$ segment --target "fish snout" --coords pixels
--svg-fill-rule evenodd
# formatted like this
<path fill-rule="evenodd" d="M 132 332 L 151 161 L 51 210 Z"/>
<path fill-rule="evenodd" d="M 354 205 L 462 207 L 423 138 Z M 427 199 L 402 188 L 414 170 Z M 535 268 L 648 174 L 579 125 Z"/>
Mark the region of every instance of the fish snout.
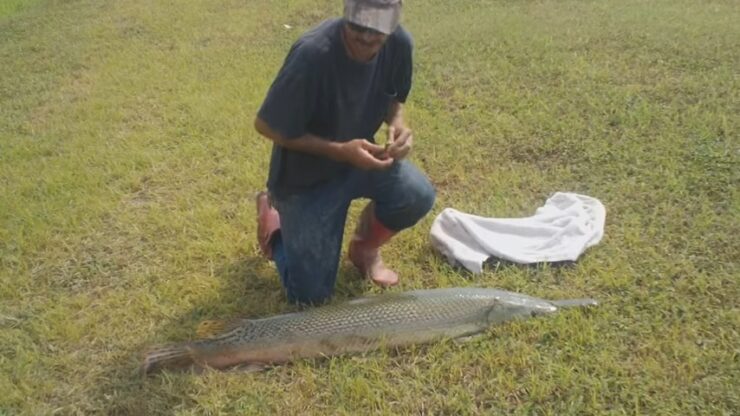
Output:
<path fill-rule="evenodd" d="M 531 308 L 530 313 L 532 317 L 554 313 L 558 311 L 558 309 L 555 305 L 548 303 L 544 303 L 535 305 Z"/>
<path fill-rule="evenodd" d="M 490 324 L 494 324 L 516 319 L 524 319 L 541 315 L 550 314 L 556 312 L 559 308 L 547 302 L 517 302 L 515 303 L 499 303 L 488 312 L 487 319 Z"/>

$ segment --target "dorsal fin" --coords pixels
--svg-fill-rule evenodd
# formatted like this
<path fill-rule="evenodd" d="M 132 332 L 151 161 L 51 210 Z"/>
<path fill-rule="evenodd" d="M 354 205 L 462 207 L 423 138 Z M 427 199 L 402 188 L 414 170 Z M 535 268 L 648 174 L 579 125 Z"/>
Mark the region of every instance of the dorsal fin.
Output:
<path fill-rule="evenodd" d="M 394 292 L 386 293 L 382 295 L 370 295 L 352 299 L 344 302 L 344 304 L 351 305 L 384 302 L 388 302 L 392 300 L 405 299 L 414 299 L 413 295 L 412 297 L 413 292 L 402 293 Z"/>
<path fill-rule="evenodd" d="M 249 325 L 252 321 L 248 319 L 236 318 L 229 320 L 204 320 L 199 323 L 196 329 L 196 337 L 201 339 L 212 338 L 222 333 L 230 331 L 238 327 Z"/>

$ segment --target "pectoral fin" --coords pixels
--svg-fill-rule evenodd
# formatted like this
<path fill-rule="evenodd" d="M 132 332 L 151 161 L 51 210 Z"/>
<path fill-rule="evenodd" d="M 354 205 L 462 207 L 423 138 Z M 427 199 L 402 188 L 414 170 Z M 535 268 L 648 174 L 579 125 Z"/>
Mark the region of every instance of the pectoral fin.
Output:
<path fill-rule="evenodd" d="M 481 338 L 485 336 L 485 334 L 483 333 L 477 333 L 479 334 L 475 334 L 456 338 L 453 341 L 458 344 L 462 344 L 470 342 Z"/>
<path fill-rule="evenodd" d="M 233 372 L 246 373 L 260 372 L 265 370 L 267 367 L 267 365 L 259 363 L 250 363 L 248 364 L 241 364 L 230 368 L 229 371 Z"/>

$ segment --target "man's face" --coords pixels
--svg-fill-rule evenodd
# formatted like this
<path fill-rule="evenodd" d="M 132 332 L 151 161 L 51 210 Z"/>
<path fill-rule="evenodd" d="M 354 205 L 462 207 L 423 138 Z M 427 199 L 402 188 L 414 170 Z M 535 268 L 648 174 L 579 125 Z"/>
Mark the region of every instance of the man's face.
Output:
<path fill-rule="evenodd" d="M 346 22 L 345 27 L 345 40 L 348 48 L 353 58 L 362 61 L 368 61 L 374 57 L 382 47 L 388 37 L 385 34 L 350 22 Z"/>

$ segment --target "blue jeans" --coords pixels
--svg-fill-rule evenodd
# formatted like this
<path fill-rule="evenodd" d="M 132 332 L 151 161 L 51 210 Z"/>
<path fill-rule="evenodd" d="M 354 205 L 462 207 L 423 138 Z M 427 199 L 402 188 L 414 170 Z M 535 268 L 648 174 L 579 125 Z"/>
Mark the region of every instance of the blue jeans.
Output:
<path fill-rule="evenodd" d="M 280 235 L 273 240 L 273 257 L 289 301 L 296 303 L 317 304 L 327 300 L 333 293 L 341 252 L 342 242 L 347 213 L 352 199 L 367 198 L 375 201 L 375 217 L 390 230 L 399 231 L 414 225 L 432 209 L 436 193 L 426 176 L 408 161 L 398 161 L 386 170 L 365 171 L 358 169 L 351 169 L 348 174 L 334 179 L 317 187 L 297 193 L 284 194 L 272 191 L 272 202 L 280 215 L 281 227 Z"/>

